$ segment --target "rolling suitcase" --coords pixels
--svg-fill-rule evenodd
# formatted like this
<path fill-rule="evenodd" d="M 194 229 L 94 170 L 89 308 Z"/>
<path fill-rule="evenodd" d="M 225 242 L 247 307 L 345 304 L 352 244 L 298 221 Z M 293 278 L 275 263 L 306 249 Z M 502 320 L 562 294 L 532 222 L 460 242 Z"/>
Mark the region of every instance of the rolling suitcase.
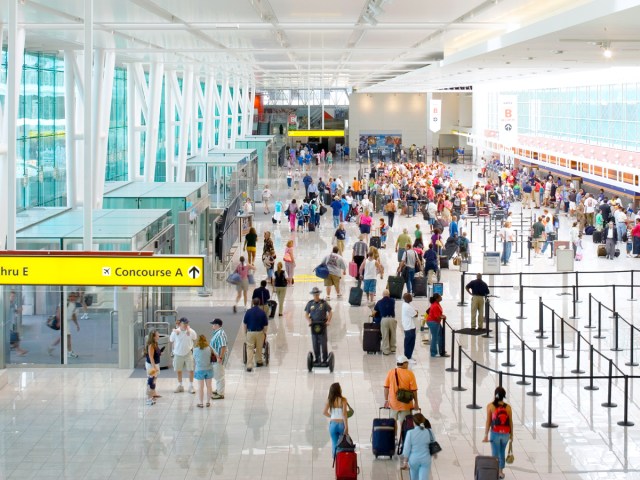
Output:
<path fill-rule="evenodd" d="M 308 231 L 311 232 L 315 232 L 316 228 L 316 225 L 311 220 L 308 224 Z"/>
<path fill-rule="evenodd" d="M 601 244 L 600 243 L 597 247 L 597 256 L 600 257 L 606 257 L 607 255 L 606 249 L 605 245 Z"/>
<path fill-rule="evenodd" d="M 371 236 L 370 241 L 370 247 L 374 247 L 378 249 L 380 249 L 381 244 L 381 240 L 379 236 Z"/>
<path fill-rule="evenodd" d="M 349 294 L 349 304 L 352 306 L 360 306 L 362 302 L 363 293 L 363 289 L 359 287 L 356 286 L 351 288 Z"/>
<path fill-rule="evenodd" d="M 274 318 L 276 313 L 277 303 L 275 300 L 271 300 L 267 301 L 267 304 L 270 308 L 269 314 L 269 318 Z"/>
<path fill-rule="evenodd" d="M 389 414 L 389 418 L 383 418 L 380 416 L 373 420 L 372 441 L 372 450 L 375 457 L 386 456 L 392 459 L 395 452 L 396 423 L 395 419 L 390 417 L 391 413 L 391 409 L 380 408 L 380 410 L 387 410 Z"/>
<path fill-rule="evenodd" d="M 427 297 L 427 278 L 423 275 L 417 275 L 414 277 L 413 288 L 413 297 Z"/>
<path fill-rule="evenodd" d="M 449 258 L 445 256 L 441 256 L 440 255 L 439 260 L 440 269 L 448 269 L 449 267 Z"/>
<path fill-rule="evenodd" d="M 387 287 L 390 293 L 390 297 L 397 299 L 401 299 L 402 297 L 405 281 L 402 276 L 388 276 L 388 282 Z"/>
<path fill-rule="evenodd" d="M 592 239 L 594 243 L 602 243 L 602 231 L 598 231 L 594 230 L 594 231 L 592 234 Z"/>
<path fill-rule="evenodd" d="M 476 456 L 475 460 L 474 475 L 474 480 L 498 480 L 499 476 L 499 471 L 498 458 L 491 456 Z"/>
<path fill-rule="evenodd" d="M 335 461 L 335 466 L 336 480 L 356 480 L 359 472 L 357 453 L 354 451 L 341 451 L 336 454 Z"/>
<path fill-rule="evenodd" d="M 363 324 L 363 351 L 374 354 L 381 351 L 381 335 L 380 324 L 371 322 Z"/>
<path fill-rule="evenodd" d="M 357 278 L 358 276 L 358 266 L 355 262 L 351 261 L 353 262 L 349 262 L 348 271 L 349 269 L 349 275 L 354 278 Z"/>

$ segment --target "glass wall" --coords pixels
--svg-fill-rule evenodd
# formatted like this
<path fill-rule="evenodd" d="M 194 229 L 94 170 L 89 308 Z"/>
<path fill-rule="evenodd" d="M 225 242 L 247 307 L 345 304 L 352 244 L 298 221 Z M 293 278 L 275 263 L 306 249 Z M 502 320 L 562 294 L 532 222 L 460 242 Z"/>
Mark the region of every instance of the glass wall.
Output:
<path fill-rule="evenodd" d="M 640 83 L 617 84 L 539 89 L 525 91 L 503 92 L 501 94 L 515 94 L 518 98 L 518 112 L 519 134 L 526 135 L 557 138 L 563 140 L 604 146 L 633 151 L 640 151 Z M 500 93 L 490 93 L 488 98 L 489 128 L 498 131 L 498 101 Z"/>
<path fill-rule="evenodd" d="M 127 163 L 127 75 L 126 69 L 116 69 L 114 78 L 108 141 L 105 181 L 110 181 L 127 180 L 128 176 Z"/>

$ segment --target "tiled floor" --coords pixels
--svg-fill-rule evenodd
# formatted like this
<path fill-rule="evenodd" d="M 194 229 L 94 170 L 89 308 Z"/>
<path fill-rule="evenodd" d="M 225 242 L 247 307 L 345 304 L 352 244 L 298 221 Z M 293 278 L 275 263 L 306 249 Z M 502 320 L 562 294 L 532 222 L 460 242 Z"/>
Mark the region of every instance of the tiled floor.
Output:
<path fill-rule="evenodd" d="M 327 421 L 321 414 L 330 383 L 338 380 L 356 413 L 350 422 L 350 431 L 358 445 L 361 479 L 399 479 L 398 461 L 374 460 L 370 445 L 371 421 L 384 401 L 382 385 L 386 371 L 395 365 L 391 357 L 365 355 L 361 347 L 362 323 L 367 319 L 367 307 L 350 307 L 345 299 L 330 301 L 336 312 L 329 331 L 330 347 L 336 357 L 336 371 L 306 371 L 306 357 L 311 343 L 302 310 L 313 284 L 312 269 L 330 248 L 332 231 L 324 217 L 325 226 L 317 233 L 296 234 L 299 280 L 288 292 L 285 317 L 276 317 L 270 329 L 272 354 L 270 366 L 246 374 L 241 361 L 241 336 L 236 340 L 227 374 L 226 398 L 207 409 L 197 409 L 194 395 L 172 393 L 175 383 L 173 372 L 163 372 L 157 384 L 162 397 L 154 407 L 144 405 L 144 380 L 130 377 L 131 371 L 84 368 L 15 368 L 9 370 L 9 384 L 0 391 L 0 478 L 120 479 L 333 479 Z M 556 380 L 553 385 L 553 421 L 559 425 L 555 430 L 541 427 L 548 414 L 548 380 L 538 380 L 539 398 L 526 395 L 533 387 L 516 385 L 518 378 L 505 375 L 503 382 L 514 410 L 516 462 L 505 470 L 509 479 L 640 479 L 640 418 L 636 381 L 630 380 L 629 419 L 637 424 L 627 428 L 616 425 L 623 417 L 623 380 L 613 380 L 612 397 L 618 408 L 602 408 L 607 399 L 607 381 L 597 379 L 598 392 L 585 391 L 587 380 Z M 471 361 L 462 361 L 461 382 L 466 392 L 451 391 L 459 376 L 445 370 L 451 359 L 429 358 L 427 350 L 420 345 L 415 370 L 423 412 L 431 421 L 443 450 L 433 464 L 432 479 L 472 479 L 475 454 L 490 454 L 489 445 L 482 442 L 485 411 L 466 408 L 473 401 Z M 524 289 L 524 320 L 519 320 L 518 290 L 507 287 L 495 289 L 500 298 L 492 300 L 496 310 L 538 355 L 538 375 L 574 376 L 576 349 L 575 335 L 565 329 L 567 359 L 555 358 L 559 351 L 545 348 L 551 341 L 535 339 L 538 322 L 538 297 L 566 319 L 572 315 L 571 296 L 558 296 L 560 289 Z M 628 282 L 629 274 L 597 274 L 580 281 L 595 287 L 580 290 L 579 319 L 570 321 L 583 333 L 581 362 L 587 373 L 588 340 L 626 373 L 637 374 L 639 369 L 628 367 L 630 330 L 621 330 L 619 342 L 624 351 L 612 352 L 611 320 L 603 314 L 603 340 L 592 339 L 596 331 L 583 329 L 588 320 L 587 296 L 590 292 L 610 306 L 613 290 L 599 285 Z M 511 359 L 516 365 L 510 368 L 501 366 L 508 353 L 493 353 L 495 339 L 458 335 L 457 340 L 469 356 L 488 368 L 521 374 L 521 350 L 514 338 Z M 460 294 L 460 273 L 454 269 L 444 272 L 444 310 L 455 328 L 468 324 L 469 307 L 457 307 Z M 514 252 L 509 272 L 523 272 L 523 286 L 562 284 L 562 277 L 528 276 L 529 272 L 548 272 L 556 270 L 551 259 L 532 259 L 533 267 Z M 209 298 L 181 295 L 177 305 L 203 306 L 226 305 L 229 312 L 225 322 L 240 322 L 241 314 L 231 314 L 232 289 L 220 284 Z M 586 259 L 576 267 L 585 272 L 637 268 L 640 262 L 622 257 L 614 261 L 598 260 L 586 237 Z M 484 408 L 497 384 L 498 376 L 478 367 L 476 401 Z M 638 303 L 628 302 L 629 289 L 618 290 L 617 309 L 626 320 L 634 322 Z M 472 248 L 471 273 L 481 270 L 481 242 L 476 235 Z M 291 234 L 285 226 L 274 230 L 278 254 Z M 396 266 L 391 248 L 382 252 L 387 272 Z M 597 356 L 594 375 L 604 376 L 609 362 Z M 258 205 L 258 230 L 273 227 Z M 284 199 L 286 188 L 282 178 L 272 181 L 272 188 Z M 390 237 L 393 242 L 401 226 L 413 226 L 417 219 L 401 219 Z M 526 350 L 527 374 L 531 374 L 531 353 Z M 511 279 L 495 279 L 495 285 L 512 285 Z M 427 299 L 415 300 L 421 311 L 426 309 Z M 348 179 L 355 172 L 336 167 Z M 567 225 L 563 218 L 561 237 L 566 237 Z M 501 345 L 507 341 L 501 324 Z M 355 227 L 349 226 L 351 244 Z M 555 325 L 559 343 L 560 324 Z"/>

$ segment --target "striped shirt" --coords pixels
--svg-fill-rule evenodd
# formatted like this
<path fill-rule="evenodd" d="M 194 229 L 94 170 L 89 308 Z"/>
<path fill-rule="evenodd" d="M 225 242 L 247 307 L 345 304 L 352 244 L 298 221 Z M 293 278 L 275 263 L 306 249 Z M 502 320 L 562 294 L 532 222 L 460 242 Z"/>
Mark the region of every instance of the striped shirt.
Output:
<path fill-rule="evenodd" d="M 214 332 L 211 340 L 210 345 L 217 357 L 218 356 L 222 348 L 227 346 L 227 337 L 225 332 L 221 328 Z"/>

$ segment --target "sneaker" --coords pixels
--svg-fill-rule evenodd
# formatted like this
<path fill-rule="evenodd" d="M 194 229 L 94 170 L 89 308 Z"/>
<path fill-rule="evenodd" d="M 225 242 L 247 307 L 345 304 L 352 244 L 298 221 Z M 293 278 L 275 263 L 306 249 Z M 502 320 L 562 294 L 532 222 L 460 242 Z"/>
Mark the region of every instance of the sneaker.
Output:
<path fill-rule="evenodd" d="M 248 372 L 252 372 L 252 368 L 247 368 L 246 371 Z"/>
<path fill-rule="evenodd" d="M 409 359 L 409 363 L 412 364 L 417 364 L 417 361 L 416 360 L 412 358 L 413 359 Z"/>
<path fill-rule="evenodd" d="M 237 313 L 237 306 L 234 305 L 233 308 L 233 313 Z"/>
<path fill-rule="evenodd" d="M 174 393 L 179 393 L 184 392 L 184 387 L 182 385 L 178 385 L 174 391 Z"/>
<path fill-rule="evenodd" d="M 89 315 L 86 313 L 85 313 L 81 316 L 81 320 L 85 320 L 89 319 Z"/>
<path fill-rule="evenodd" d="M 263 367 L 264 365 L 264 363 L 258 363 L 257 362 L 256 367 Z"/>
<path fill-rule="evenodd" d="M 146 405 L 151 406 L 156 404 L 156 401 L 154 399 L 150 398 L 148 400 L 147 398 Z"/>
<path fill-rule="evenodd" d="M 216 393 L 212 394 L 211 399 L 216 400 L 220 399 L 224 399 L 224 395 Z"/>
<path fill-rule="evenodd" d="M 78 355 L 72 351 L 68 351 L 68 357 L 71 358 L 78 358 Z"/>
<path fill-rule="evenodd" d="M 195 394 L 196 392 L 196 391 L 193 385 L 190 385 L 188 391 L 191 394 Z"/>

